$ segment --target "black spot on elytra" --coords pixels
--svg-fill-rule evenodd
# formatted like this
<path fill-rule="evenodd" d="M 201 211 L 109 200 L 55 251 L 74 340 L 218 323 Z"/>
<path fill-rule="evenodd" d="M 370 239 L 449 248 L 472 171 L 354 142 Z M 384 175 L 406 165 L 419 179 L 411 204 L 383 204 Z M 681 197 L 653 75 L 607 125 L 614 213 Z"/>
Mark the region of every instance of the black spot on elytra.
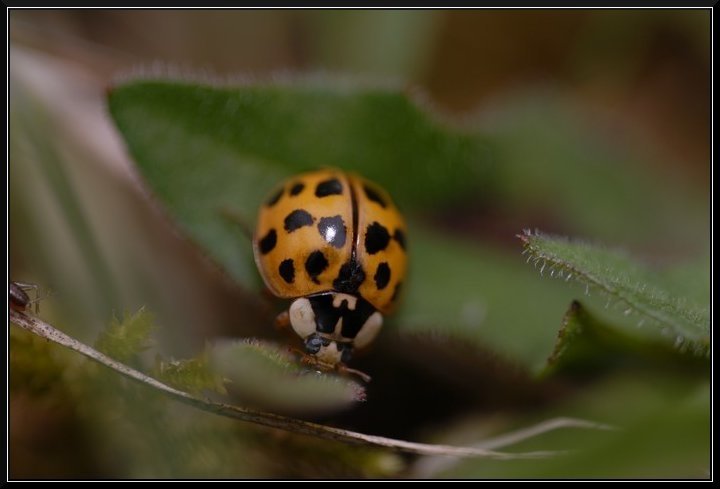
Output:
<path fill-rule="evenodd" d="M 277 241 L 277 234 L 275 229 L 270 229 L 266 235 L 260 240 L 259 245 L 260 250 L 263 255 L 267 254 L 275 248 Z"/>
<path fill-rule="evenodd" d="M 378 222 L 374 222 L 367 227 L 365 238 L 365 247 L 367 252 L 372 255 L 386 249 L 390 239 L 390 235 L 387 229 Z"/>
<path fill-rule="evenodd" d="M 385 208 L 387 207 L 387 203 L 379 193 L 374 189 L 366 184 L 364 184 L 363 187 L 365 193 L 369 200 L 378 203 L 381 207 Z"/>
<path fill-rule="evenodd" d="M 364 281 L 366 277 L 365 273 L 360 264 L 356 261 L 351 259 L 351 260 L 342 265 L 337 277 L 333 282 L 333 286 L 334 290 L 344 293 L 353 294 L 357 292 L 360 286 Z"/>
<path fill-rule="evenodd" d="M 295 196 L 301 193 L 303 190 L 305 186 L 302 182 L 297 182 L 291 187 L 290 192 L 289 192 L 291 196 Z"/>
<path fill-rule="evenodd" d="M 282 261 L 279 267 L 279 273 L 282 278 L 288 283 L 294 283 L 295 271 L 294 263 L 293 259 L 287 259 Z"/>
<path fill-rule="evenodd" d="M 289 233 L 294 231 L 302 227 L 306 226 L 310 226 L 314 223 L 314 218 L 311 214 L 306 211 L 302 209 L 298 209 L 293 211 L 287 215 L 284 221 L 284 229 Z"/>
<path fill-rule="evenodd" d="M 268 200 L 266 204 L 269 208 L 273 206 L 279 201 L 283 194 L 284 190 L 284 188 L 280 188 L 276 193 L 272 195 L 272 197 Z"/>
<path fill-rule="evenodd" d="M 319 183 L 316 188 L 315 193 L 316 197 L 323 197 L 331 195 L 338 195 L 342 194 L 343 188 L 342 183 L 337 179 L 333 178 Z"/>
<path fill-rule="evenodd" d="M 391 270 L 387 262 L 381 262 L 378 266 L 375 274 L 374 279 L 377 289 L 380 290 L 384 289 L 388 284 L 390 280 L 391 274 Z"/>
<path fill-rule="evenodd" d="M 318 283 L 317 277 L 327 268 L 329 264 L 325 256 L 321 251 L 318 250 L 311 253 L 308 257 L 305 263 L 305 268 L 308 274 L 313 281 L 313 282 Z"/>
<path fill-rule="evenodd" d="M 318 227 L 320 233 L 324 240 L 336 248 L 341 248 L 345 245 L 347 229 L 343 220 L 340 215 L 329 217 L 324 217 L 319 220 Z"/>
<path fill-rule="evenodd" d="M 390 300 L 392 302 L 396 301 L 400 293 L 402 282 L 398 282 L 395 286 L 393 293 Z"/>
<path fill-rule="evenodd" d="M 402 248 L 404 251 L 406 248 L 406 243 L 405 236 L 404 232 L 400 229 L 396 229 L 394 234 L 393 237 L 398 243 Z"/>

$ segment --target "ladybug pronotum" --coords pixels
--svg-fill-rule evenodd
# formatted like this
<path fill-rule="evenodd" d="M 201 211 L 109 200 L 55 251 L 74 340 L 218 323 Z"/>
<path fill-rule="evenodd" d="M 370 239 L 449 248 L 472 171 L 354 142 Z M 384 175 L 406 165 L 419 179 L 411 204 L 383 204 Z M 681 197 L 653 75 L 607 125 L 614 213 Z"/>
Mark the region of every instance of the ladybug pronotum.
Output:
<path fill-rule="evenodd" d="M 329 369 L 341 367 L 350 360 L 354 348 L 362 349 L 371 343 L 381 329 L 383 317 L 395 309 L 406 271 L 406 228 L 403 218 L 386 192 L 375 184 L 355 174 L 329 169 L 297 175 L 282 183 L 260 209 L 253 242 L 255 260 L 267 287 L 277 297 L 294 299 L 288 311 L 289 321 L 294 331 L 303 339 L 306 352 L 316 365 Z"/>

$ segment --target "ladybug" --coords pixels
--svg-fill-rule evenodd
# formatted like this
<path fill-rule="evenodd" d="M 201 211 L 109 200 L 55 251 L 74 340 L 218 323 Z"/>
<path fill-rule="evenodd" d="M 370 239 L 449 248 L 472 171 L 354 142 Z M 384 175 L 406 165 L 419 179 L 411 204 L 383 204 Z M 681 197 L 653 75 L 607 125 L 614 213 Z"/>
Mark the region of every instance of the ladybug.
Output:
<path fill-rule="evenodd" d="M 294 300 L 286 313 L 281 314 L 279 322 L 289 322 L 293 330 L 304 342 L 307 361 L 325 369 L 348 369 L 343 365 L 350 360 L 354 348 L 362 349 L 371 343 L 381 329 L 384 314 L 390 314 L 396 307 L 407 267 L 406 244 L 406 226 L 402 216 L 387 193 L 376 184 L 357 175 L 332 168 L 298 175 L 283 182 L 260 208 L 253 240 L 254 257 L 265 283 L 273 295 Z"/>

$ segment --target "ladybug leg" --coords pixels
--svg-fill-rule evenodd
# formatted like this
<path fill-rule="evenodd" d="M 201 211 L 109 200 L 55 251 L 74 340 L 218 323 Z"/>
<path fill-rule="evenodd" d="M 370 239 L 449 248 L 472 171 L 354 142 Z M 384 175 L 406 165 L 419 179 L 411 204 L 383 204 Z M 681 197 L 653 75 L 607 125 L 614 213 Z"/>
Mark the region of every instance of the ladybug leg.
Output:
<path fill-rule="evenodd" d="M 298 355 L 301 363 L 319 371 L 330 371 L 334 370 L 342 375 L 355 376 L 360 378 L 363 382 L 368 383 L 372 380 L 371 376 L 359 370 L 348 367 L 344 363 L 339 363 L 333 366 L 319 361 L 316 357 L 298 349 L 293 347 L 288 347 L 289 351 Z"/>
<path fill-rule="evenodd" d="M 315 357 L 299 350 L 296 350 L 300 356 L 300 360 L 302 364 L 311 366 L 315 368 L 319 368 L 320 364 L 319 363 Z"/>
<path fill-rule="evenodd" d="M 306 366 L 310 369 L 318 373 L 322 371 L 327 371 L 332 369 L 320 362 L 318 360 L 315 356 L 309 354 L 296 348 L 291 347 L 290 351 L 298 355 L 301 364 Z"/>
<path fill-rule="evenodd" d="M 287 346 L 287 351 L 293 354 L 298 356 L 302 364 L 308 364 L 312 362 L 312 359 L 308 359 L 309 355 L 303 351 L 297 348 L 291 346 Z"/>
<path fill-rule="evenodd" d="M 320 368 L 321 366 L 315 357 L 296 347 L 289 346 L 287 349 L 289 352 L 294 354 L 298 356 L 300 361 L 302 364 Z"/>
<path fill-rule="evenodd" d="M 322 371 L 331 371 L 337 367 L 333 366 L 320 361 L 316 356 L 307 353 L 296 348 L 291 347 L 290 350 L 295 353 L 300 357 L 300 362 L 305 365 L 309 366 L 317 370 Z"/>
<path fill-rule="evenodd" d="M 26 290 L 32 290 L 35 297 L 28 304 L 31 305 L 33 310 L 36 315 L 40 312 L 40 302 L 52 294 L 46 290 L 45 295 L 41 296 L 39 286 L 35 284 L 18 284 Z"/>
<path fill-rule="evenodd" d="M 288 311 L 283 311 L 276 317 L 274 323 L 277 329 L 285 331 L 289 328 L 290 324 L 290 320 Z"/>
<path fill-rule="evenodd" d="M 365 383 L 369 383 L 372 379 L 369 375 L 359 370 L 350 368 L 340 362 L 336 367 L 336 370 L 340 373 L 344 375 L 354 375 L 362 379 Z"/>

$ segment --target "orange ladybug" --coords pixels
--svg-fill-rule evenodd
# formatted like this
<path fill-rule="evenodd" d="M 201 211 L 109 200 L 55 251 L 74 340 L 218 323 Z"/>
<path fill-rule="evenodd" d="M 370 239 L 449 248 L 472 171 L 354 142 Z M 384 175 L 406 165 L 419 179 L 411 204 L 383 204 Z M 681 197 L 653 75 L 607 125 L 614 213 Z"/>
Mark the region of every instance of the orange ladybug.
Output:
<path fill-rule="evenodd" d="M 282 298 L 294 299 L 288 311 L 289 321 L 294 331 L 304 340 L 305 350 L 321 368 L 335 368 L 349 362 L 354 348 L 364 348 L 372 342 L 381 329 L 384 314 L 390 313 L 395 309 L 407 269 L 406 240 L 406 226 L 403 218 L 387 193 L 382 188 L 358 175 L 332 169 L 299 174 L 283 182 L 261 207 L 253 239 L 254 257 L 265 283 L 273 294 Z"/>

